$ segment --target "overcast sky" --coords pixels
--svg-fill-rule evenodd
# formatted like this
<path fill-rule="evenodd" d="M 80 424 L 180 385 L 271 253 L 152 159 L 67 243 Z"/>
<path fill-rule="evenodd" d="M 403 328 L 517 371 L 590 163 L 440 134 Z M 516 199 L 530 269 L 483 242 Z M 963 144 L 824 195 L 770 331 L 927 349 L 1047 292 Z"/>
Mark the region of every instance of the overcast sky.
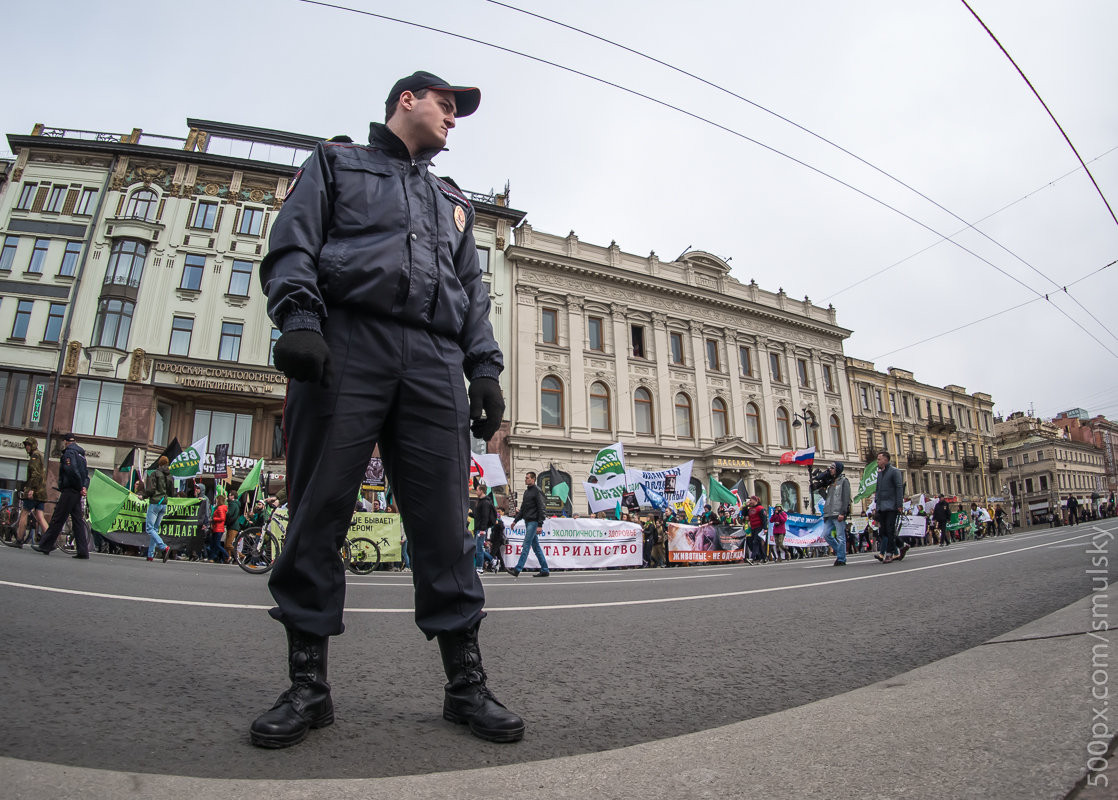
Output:
<path fill-rule="evenodd" d="M 346 133 L 363 142 L 369 120 L 382 121 L 384 96 L 394 80 L 419 68 L 483 90 L 479 113 L 460 121 L 436 167 L 474 192 L 511 186 L 511 201 L 536 229 L 562 235 L 573 229 L 584 241 L 671 260 L 689 246 L 731 259 L 734 278 L 838 308 L 838 323 L 854 330 L 845 354 L 913 371 L 919 381 L 991 393 L 999 413 L 1033 408 L 1045 417 L 1076 406 L 1118 418 L 1118 338 L 1118 284 L 1118 264 L 1059 293 L 1059 289 L 1118 259 L 1118 227 L 1068 145 L 1020 76 L 963 4 L 949 0 L 802 0 L 798 2 L 632 2 L 509 0 L 513 4 L 624 44 L 724 87 L 828 139 L 917 189 L 949 213 L 818 139 L 740 100 L 632 54 L 486 1 L 340 0 L 343 4 L 484 40 L 603 78 L 711 120 L 770 148 L 589 78 L 482 45 L 396 23 L 289 0 L 196 0 L 189 2 L 41 0 L 9 6 L 4 13 L 7 71 L 0 131 L 27 134 L 36 121 L 59 127 L 185 135 L 187 116 L 327 136 Z M 1118 3 L 1113 0 L 972 0 L 972 6 L 1036 87 L 1082 156 L 1112 206 L 1118 211 Z M 1057 295 L 916 347 L 900 348 L 1037 297 L 1035 292 Z"/>

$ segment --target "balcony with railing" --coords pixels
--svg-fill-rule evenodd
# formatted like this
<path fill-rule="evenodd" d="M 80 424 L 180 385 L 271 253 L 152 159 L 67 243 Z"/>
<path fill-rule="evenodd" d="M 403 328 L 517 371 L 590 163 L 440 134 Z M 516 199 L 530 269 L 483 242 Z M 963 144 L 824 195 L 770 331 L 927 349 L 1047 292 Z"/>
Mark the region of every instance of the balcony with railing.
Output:
<path fill-rule="evenodd" d="M 908 467 L 916 469 L 921 468 L 927 465 L 929 460 L 927 453 L 921 450 L 913 450 L 908 453 L 907 460 Z"/>
<path fill-rule="evenodd" d="M 928 421 L 928 431 L 934 433 L 954 433 L 957 429 L 957 425 L 953 418 L 945 418 L 941 416 L 929 416 Z"/>
<path fill-rule="evenodd" d="M 979 468 L 980 464 L 980 460 L 977 456 L 963 456 L 962 463 L 964 471 L 973 471 Z"/>
<path fill-rule="evenodd" d="M 868 463 L 868 462 L 873 460 L 877 457 L 879 450 L 875 447 L 868 447 L 863 449 L 862 453 L 863 457 L 863 460 Z"/>
<path fill-rule="evenodd" d="M 991 457 L 986 464 L 990 472 L 995 473 L 1004 469 L 1004 462 L 1002 458 L 998 457 Z"/>

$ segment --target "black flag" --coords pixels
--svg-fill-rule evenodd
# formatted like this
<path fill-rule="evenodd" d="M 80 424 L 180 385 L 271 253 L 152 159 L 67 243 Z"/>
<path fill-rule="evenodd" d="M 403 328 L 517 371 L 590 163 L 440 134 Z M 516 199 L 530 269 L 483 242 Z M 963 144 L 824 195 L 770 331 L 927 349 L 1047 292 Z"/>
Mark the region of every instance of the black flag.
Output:
<path fill-rule="evenodd" d="M 173 460 L 183 452 L 176 436 L 159 456 L 148 466 L 145 472 L 149 472 L 155 468 L 158 462 L 159 457 L 166 456 L 169 462 Z"/>
<path fill-rule="evenodd" d="M 124 472 L 133 468 L 135 459 L 136 449 L 134 446 L 116 470 L 119 472 Z"/>

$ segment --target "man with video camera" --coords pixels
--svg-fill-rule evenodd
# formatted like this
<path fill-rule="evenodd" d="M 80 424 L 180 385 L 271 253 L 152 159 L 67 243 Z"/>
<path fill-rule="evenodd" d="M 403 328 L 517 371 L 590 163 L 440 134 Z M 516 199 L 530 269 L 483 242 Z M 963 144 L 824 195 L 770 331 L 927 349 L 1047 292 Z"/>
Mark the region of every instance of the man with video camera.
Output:
<path fill-rule="evenodd" d="M 844 462 L 836 461 L 826 470 L 830 480 L 823 476 L 818 480 L 812 479 L 813 488 L 818 484 L 829 484 L 825 490 L 825 499 L 823 512 L 824 532 L 825 539 L 835 552 L 836 558 L 833 566 L 846 566 L 846 543 L 845 522 L 851 502 L 851 493 L 849 479 L 844 475 Z"/>

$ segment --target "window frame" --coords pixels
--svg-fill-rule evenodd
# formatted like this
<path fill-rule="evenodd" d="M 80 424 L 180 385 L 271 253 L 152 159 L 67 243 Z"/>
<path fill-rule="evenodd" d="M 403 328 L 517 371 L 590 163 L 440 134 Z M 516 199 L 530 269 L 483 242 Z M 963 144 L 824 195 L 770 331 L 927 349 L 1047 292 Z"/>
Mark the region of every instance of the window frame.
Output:
<path fill-rule="evenodd" d="M 13 325 L 10 334 L 10 340 L 21 341 L 26 341 L 26 337 L 34 307 L 34 301 L 23 298 L 18 298 L 16 310 L 13 320 Z"/>
<path fill-rule="evenodd" d="M 548 307 L 541 307 L 541 340 L 544 344 L 559 345 L 559 317 L 557 309 Z M 548 329 L 549 319 L 551 328 L 550 333 Z"/>
<path fill-rule="evenodd" d="M 769 352 L 770 370 L 770 376 L 773 382 L 780 383 L 784 383 L 780 353 L 774 352 Z"/>
<path fill-rule="evenodd" d="M 721 372 L 720 359 L 720 354 L 718 346 L 718 340 L 709 338 L 705 340 L 705 345 L 707 365 L 709 371 L 717 372 Z"/>
<path fill-rule="evenodd" d="M 642 435 L 655 435 L 656 427 L 652 394 L 646 387 L 640 386 L 634 391 L 634 411 L 635 433 Z M 641 421 L 642 407 L 646 407 L 647 419 L 648 423 L 647 430 L 642 430 L 640 426 Z"/>
<path fill-rule="evenodd" d="M 758 405 L 752 402 L 748 402 L 745 409 L 746 415 L 746 441 L 751 444 L 762 445 L 764 440 L 760 409 Z M 756 430 L 756 441 L 750 438 L 753 432 L 754 426 Z"/>
<path fill-rule="evenodd" d="M 50 302 L 48 306 L 48 313 L 46 322 L 44 328 L 42 343 L 59 344 L 61 340 L 62 330 L 65 318 L 66 304 L 57 302 Z M 57 328 L 53 339 L 50 337 L 52 322 L 57 322 Z"/>
<path fill-rule="evenodd" d="M 678 392 L 673 399 L 674 415 L 674 430 L 676 438 L 695 440 L 693 405 L 690 397 L 685 392 Z M 680 416 L 681 410 L 686 410 L 686 433 L 680 433 L 681 421 L 683 421 Z M 679 402 L 682 397 L 683 403 Z"/>
<path fill-rule="evenodd" d="M 114 241 L 111 250 L 106 270 L 104 283 L 138 289 L 145 268 L 148 249 L 147 243 L 137 239 L 122 238 Z M 126 276 L 121 280 L 120 262 L 124 257 L 128 259 L 128 267 Z"/>
<path fill-rule="evenodd" d="M 812 388 L 810 380 L 810 372 L 807 359 L 801 358 L 797 358 L 797 375 L 800 388 Z"/>
<path fill-rule="evenodd" d="M 177 315 L 173 315 L 172 322 L 168 344 L 168 355 L 189 356 L 193 330 L 195 319 L 192 317 Z M 187 341 L 181 351 L 176 349 L 176 340 L 181 341 L 183 332 Z M 185 322 L 190 324 L 186 327 L 180 326 L 179 322 Z"/>
<path fill-rule="evenodd" d="M 669 331 L 669 346 L 671 363 L 678 366 L 684 366 L 686 363 L 686 356 L 683 332 L 679 331 Z"/>
<path fill-rule="evenodd" d="M 778 446 L 786 449 L 792 448 L 791 423 L 791 419 L 790 412 L 782 406 L 777 406 L 775 418 L 777 429 L 777 442 Z"/>
<path fill-rule="evenodd" d="M 59 268 L 58 276 L 63 277 L 73 277 L 76 275 L 77 265 L 80 259 L 82 247 L 82 241 L 67 241 Z M 68 272 L 67 270 L 68 258 L 70 261 L 70 267 Z"/>
<path fill-rule="evenodd" d="M 125 207 L 123 218 L 148 222 L 153 220 L 153 211 L 158 208 L 159 195 L 151 188 L 143 187 L 135 190 L 129 194 Z M 142 204 L 144 209 L 142 214 L 137 213 Z"/>
<path fill-rule="evenodd" d="M 824 383 L 824 389 L 828 392 L 834 392 L 834 386 L 833 371 L 830 364 L 823 364 L 822 368 Z"/>
<path fill-rule="evenodd" d="M 72 429 L 75 433 L 81 435 L 114 438 L 118 435 L 121 410 L 123 406 L 124 383 L 82 378 L 78 380 Z M 97 385 L 97 397 L 94 402 L 92 426 L 86 426 L 86 420 L 79 417 L 84 412 L 83 416 L 88 416 L 89 412 L 88 408 L 89 398 L 87 390 L 92 385 Z M 109 394 L 116 394 L 115 398 L 106 398 L 106 387 L 110 388 Z M 86 395 L 83 399 L 83 391 Z"/>
<path fill-rule="evenodd" d="M 590 431 L 607 432 L 612 430 L 611 423 L 610 393 L 608 385 L 601 381 L 593 381 L 589 388 L 589 411 Z M 604 399 L 604 427 L 595 425 L 596 406 L 598 406 L 597 413 L 601 413 L 601 403 Z M 595 392 L 595 387 L 601 387 L 605 394 Z"/>
<path fill-rule="evenodd" d="M 742 371 L 742 375 L 746 377 L 755 377 L 752 362 L 752 348 L 747 345 L 739 345 L 739 365 Z"/>
<path fill-rule="evenodd" d="M 557 376 L 548 374 L 540 380 L 540 416 L 541 428 L 564 429 L 564 388 L 562 380 Z M 557 404 L 554 414 L 550 415 L 556 418 L 558 422 L 545 422 L 544 405 L 545 396 L 550 399 L 554 399 Z M 554 382 L 554 388 L 546 384 Z"/>
<path fill-rule="evenodd" d="M 32 274 L 43 274 L 43 265 L 48 254 L 51 240 L 50 238 L 36 238 L 28 264 L 25 273 Z"/>
<path fill-rule="evenodd" d="M 14 264 L 19 245 L 20 237 L 16 235 L 6 234 L 4 240 L 3 244 L 0 248 L 0 271 L 5 272 L 10 272 Z"/>
<path fill-rule="evenodd" d="M 242 207 L 240 215 L 237 222 L 236 234 L 242 236 L 260 237 L 263 229 L 263 222 L 266 211 L 263 207 L 247 206 Z M 246 219 L 256 222 L 255 226 L 251 225 L 246 225 Z"/>
<path fill-rule="evenodd" d="M 135 310 L 135 303 L 130 300 L 114 297 L 102 297 L 99 302 L 95 318 L 95 326 L 90 347 L 107 347 L 119 350 L 127 350 L 127 343 L 130 332 L 131 323 Z M 106 322 L 114 317 L 116 321 L 111 343 L 105 344 Z M 110 307 L 115 303 L 120 304 L 120 308 L 115 310 Z M 129 307 L 125 315 L 126 306 Z M 122 325 L 126 320 L 127 324 Z"/>
<path fill-rule="evenodd" d="M 20 194 L 14 207 L 14 210 L 23 211 L 30 211 L 32 209 L 39 185 L 38 182 L 25 182 L 22 186 Z"/>
<path fill-rule="evenodd" d="M 189 253 L 184 256 L 183 270 L 180 280 L 179 289 L 184 291 L 201 292 L 201 285 L 204 275 L 207 259 L 205 255 Z M 197 286 L 187 286 L 187 279 L 188 269 L 192 276 L 197 269 Z M 200 263 L 192 263 L 192 259 L 196 260 L 200 260 Z"/>
<path fill-rule="evenodd" d="M 194 211 L 187 226 L 192 229 L 212 232 L 216 231 L 219 204 L 217 201 L 205 200 L 198 200 L 195 206 Z M 212 216 L 208 213 L 212 210 Z"/>
<path fill-rule="evenodd" d="M 588 349 L 595 352 L 604 352 L 604 318 L 600 316 L 592 315 L 587 316 L 587 341 Z M 597 346 L 595 346 L 595 328 L 597 328 Z"/>
<path fill-rule="evenodd" d="M 222 320 L 221 325 L 217 360 L 233 363 L 240 362 L 240 350 L 244 334 L 244 322 Z M 231 358 L 223 356 L 227 341 L 233 342 L 234 351 Z M 237 329 L 234 333 L 233 328 Z"/>
<path fill-rule="evenodd" d="M 89 187 L 82 187 L 73 215 L 78 216 L 92 216 L 95 210 L 89 207 L 95 204 L 100 192 L 99 188 Z"/>
<path fill-rule="evenodd" d="M 66 185 L 55 184 L 51 188 L 43 208 L 41 212 L 56 214 L 61 213 L 69 187 Z"/>
<path fill-rule="evenodd" d="M 250 293 L 252 285 L 252 278 L 254 266 L 253 262 L 246 259 L 232 259 L 229 282 L 227 290 L 227 294 L 231 296 L 242 297 L 248 297 Z M 244 285 L 244 292 L 235 292 L 233 285 L 234 279 L 243 275 Z M 239 269 L 237 265 L 247 265 L 247 271 L 243 269 Z"/>
<path fill-rule="evenodd" d="M 728 408 L 728 404 L 720 397 L 714 397 L 711 403 L 711 411 L 712 433 L 715 439 L 730 436 L 730 429 Z M 715 422 L 720 420 L 720 425 Z M 721 433 L 718 431 L 721 426 Z"/>
<path fill-rule="evenodd" d="M 829 418 L 829 424 L 831 435 L 831 442 L 833 451 L 837 453 L 844 453 L 843 443 L 843 439 L 841 427 L 841 421 L 838 416 L 832 414 Z"/>

